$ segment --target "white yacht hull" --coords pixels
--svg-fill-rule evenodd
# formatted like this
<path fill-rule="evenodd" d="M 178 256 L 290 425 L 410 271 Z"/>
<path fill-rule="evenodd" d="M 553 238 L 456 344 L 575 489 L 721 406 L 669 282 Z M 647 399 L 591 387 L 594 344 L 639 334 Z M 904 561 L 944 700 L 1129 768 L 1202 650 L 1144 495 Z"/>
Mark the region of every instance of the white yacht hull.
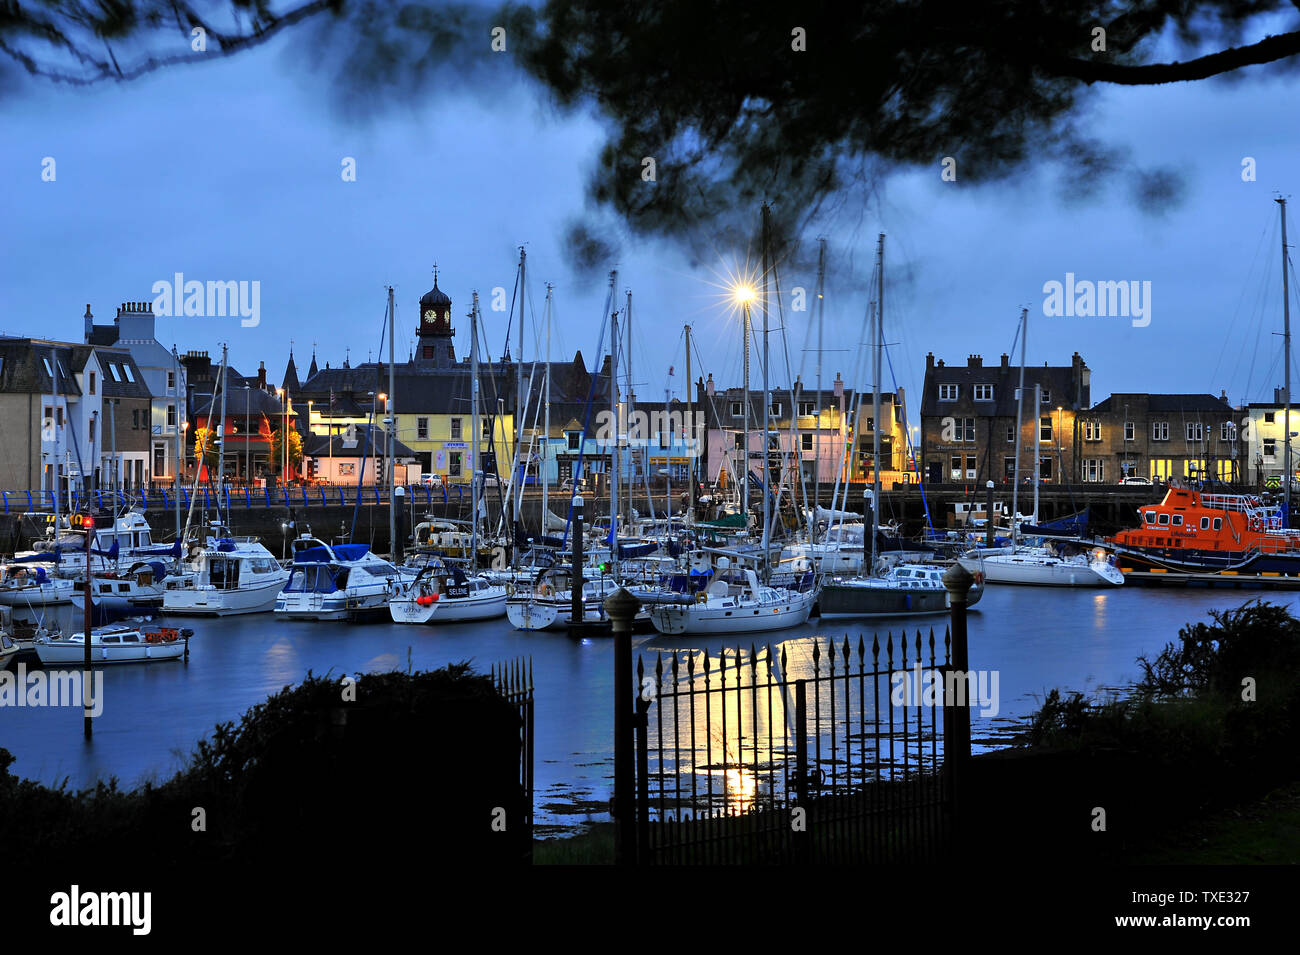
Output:
<path fill-rule="evenodd" d="M 815 592 L 791 594 L 790 599 L 769 605 L 757 606 L 726 606 L 712 598 L 694 604 L 678 605 L 665 604 L 649 607 L 647 613 L 655 629 L 663 634 L 711 634 L 715 635 L 769 632 L 798 626 L 807 622 L 816 596 Z"/>
<path fill-rule="evenodd" d="M 1119 571 L 1107 564 L 1096 563 L 1084 564 L 1065 560 L 1050 562 L 1034 559 L 1019 558 L 1014 555 L 999 555 L 982 559 L 963 557 L 957 561 L 971 573 L 983 572 L 987 583 L 1045 586 L 1103 588 L 1123 585 L 1123 578 Z"/>
<path fill-rule="evenodd" d="M 269 612 L 275 608 L 278 595 L 288 577 L 287 573 L 278 579 L 270 579 L 250 586 L 231 589 L 219 589 L 210 585 L 176 588 L 164 592 L 162 608 L 164 613 L 189 615 L 220 616 Z"/>

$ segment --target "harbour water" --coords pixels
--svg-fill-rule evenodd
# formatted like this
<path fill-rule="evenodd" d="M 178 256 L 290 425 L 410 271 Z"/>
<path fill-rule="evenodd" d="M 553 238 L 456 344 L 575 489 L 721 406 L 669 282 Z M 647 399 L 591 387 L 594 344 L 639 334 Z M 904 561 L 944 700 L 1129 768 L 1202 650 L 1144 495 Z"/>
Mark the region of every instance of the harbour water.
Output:
<path fill-rule="evenodd" d="M 128 787 L 149 778 L 160 783 L 179 768 L 200 737 L 308 673 L 342 675 L 393 669 L 428 669 L 466 660 L 485 673 L 494 662 L 531 657 L 536 693 L 536 813 L 539 836 L 570 831 L 589 820 L 606 818 L 612 772 L 612 642 L 607 639 L 576 641 L 564 634 L 515 632 L 505 619 L 454 626 L 282 622 L 266 614 L 213 620 L 186 618 L 196 633 L 189 662 L 110 667 L 105 670 L 103 714 L 95 723 L 93 742 L 83 741 L 81 708 L 0 708 L 0 745 L 17 757 L 11 771 L 28 778 L 78 789 L 112 776 Z M 1257 597 L 1296 609 L 1294 595 L 1280 592 L 1124 588 L 1096 590 L 991 586 L 970 616 L 970 667 L 998 673 L 998 715 L 989 718 L 973 714 L 976 744 L 998 745 L 1015 719 L 1028 715 L 1051 687 L 1095 691 L 1124 685 L 1139 676 L 1138 655 L 1155 656 L 1185 623 L 1207 619 L 1209 609 L 1235 607 Z M 935 630 L 940 646 L 946 617 L 880 620 L 868 626 L 821 625 L 815 618 L 803 627 L 766 636 L 775 652 L 806 661 L 817 635 L 837 637 L 878 634 Z M 737 642 L 645 636 L 634 637 L 634 651 L 652 668 L 656 652 L 734 648 Z M 69 607 L 55 608 L 65 627 L 76 626 Z M 412 752 L 411 760 L 428 760 L 431 754 Z"/>

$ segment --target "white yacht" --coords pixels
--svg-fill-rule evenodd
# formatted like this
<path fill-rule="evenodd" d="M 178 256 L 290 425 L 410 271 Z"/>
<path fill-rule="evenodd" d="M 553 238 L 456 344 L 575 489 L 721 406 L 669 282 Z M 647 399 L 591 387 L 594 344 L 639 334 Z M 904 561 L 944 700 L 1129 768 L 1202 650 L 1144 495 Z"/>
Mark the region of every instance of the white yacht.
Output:
<path fill-rule="evenodd" d="M 573 621 L 572 613 L 573 577 L 571 565 L 559 565 L 543 572 L 534 583 L 526 585 L 507 584 L 506 614 L 515 629 L 530 631 L 567 629 Z M 613 577 L 588 569 L 583 576 L 581 599 L 583 610 L 583 623 L 593 623 L 607 620 L 603 601 L 620 587 Z"/>
<path fill-rule="evenodd" d="M 163 605 L 164 591 L 169 577 L 166 565 L 160 561 L 137 565 L 122 573 L 92 574 L 91 587 L 92 605 L 112 613 L 133 613 L 155 610 Z M 67 580 L 72 585 L 73 593 L 70 601 L 77 610 L 84 610 L 86 585 L 84 578 Z"/>
<path fill-rule="evenodd" d="M 392 621 L 400 623 L 447 623 L 498 618 L 505 615 L 507 594 L 505 585 L 493 583 L 481 576 L 467 577 L 459 568 L 446 565 L 440 558 L 431 557 L 414 578 L 399 585 L 399 591 L 390 600 L 388 606 Z"/>
<path fill-rule="evenodd" d="M 165 613 L 221 616 L 271 611 L 276 606 L 277 598 L 291 575 L 255 537 L 226 537 L 209 539 L 206 546 L 191 556 L 192 572 L 163 582 L 162 608 Z"/>
<path fill-rule="evenodd" d="M 740 581 L 729 581 L 720 576 L 712 581 L 692 602 L 650 605 L 646 611 L 656 631 L 666 634 L 727 634 L 768 632 L 798 626 L 807 622 L 818 593 L 815 586 L 803 591 L 761 585 L 754 570 L 746 568 L 741 573 Z"/>
<path fill-rule="evenodd" d="M 1124 582 L 1123 574 L 1105 558 L 1104 552 L 1085 552 L 1068 556 L 1060 555 L 1050 546 L 1035 547 L 1021 546 L 1009 552 L 983 555 L 969 553 L 958 559 L 959 563 L 971 573 L 982 573 L 988 583 L 1076 587 L 1111 587 L 1122 586 Z"/>
<path fill-rule="evenodd" d="M 141 623 L 129 624 L 125 623 L 91 630 L 91 660 L 93 664 L 148 662 L 181 659 L 186 653 L 191 630 L 161 627 Z M 67 634 L 49 633 L 38 635 L 35 641 L 35 650 L 42 664 L 83 664 L 85 657 L 85 636 L 83 632 L 72 632 Z"/>
<path fill-rule="evenodd" d="M 275 600 L 274 613 L 284 619 L 317 620 L 357 620 L 388 617 L 387 604 L 417 572 L 412 568 L 401 568 L 373 554 L 365 544 L 327 544 L 320 540 L 305 535 L 293 541 L 293 560 L 288 578 Z"/>

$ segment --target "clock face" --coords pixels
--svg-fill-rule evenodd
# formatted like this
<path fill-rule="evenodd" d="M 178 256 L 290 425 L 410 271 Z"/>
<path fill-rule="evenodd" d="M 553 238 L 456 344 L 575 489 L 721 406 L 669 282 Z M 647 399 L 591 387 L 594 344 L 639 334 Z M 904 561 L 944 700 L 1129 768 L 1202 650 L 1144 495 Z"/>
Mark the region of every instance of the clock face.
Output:
<path fill-rule="evenodd" d="M 428 322 L 433 322 L 435 318 L 435 314 L 433 310 L 429 309 L 424 312 L 424 320 Z"/>

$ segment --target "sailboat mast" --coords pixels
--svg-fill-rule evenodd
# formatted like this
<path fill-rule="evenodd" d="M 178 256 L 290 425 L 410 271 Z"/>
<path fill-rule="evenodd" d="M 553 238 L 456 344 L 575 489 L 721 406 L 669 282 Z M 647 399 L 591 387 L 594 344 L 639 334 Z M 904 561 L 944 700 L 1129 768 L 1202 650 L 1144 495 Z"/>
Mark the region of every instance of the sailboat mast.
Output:
<path fill-rule="evenodd" d="M 750 302 L 748 298 L 743 304 L 743 345 L 744 349 L 743 366 L 744 389 L 743 394 L 744 428 L 742 461 L 741 465 L 742 477 L 742 492 L 741 511 L 745 521 L 745 534 L 749 534 L 749 482 L 750 460 L 750 419 L 751 415 L 750 386 L 750 355 L 751 319 Z"/>
<path fill-rule="evenodd" d="M 520 307 L 518 337 L 518 352 L 516 360 L 515 465 L 518 476 L 518 485 L 515 490 L 514 511 L 514 522 L 517 533 L 521 523 L 521 513 L 523 485 L 523 476 L 526 472 L 526 463 L 521 470 L 522 456 L 522 433 L 524 418 L 523 367 L 525 317 L 526 271 L 526 251 L 521 245 L 519 270 L 520 286 Z"/>
<path fill-rule="evenodd" d="M 217 496 L 218 500 L 217 509 L 219 515 L 221 511 L 221 502 L 223 498 L 224 481 L 225 439 L 225 428 L 227 405 L 227 392 L 225 370 L 228 360 L 228 351 L 227 344 L 223 342 L 222 355 L 221 401 L 218 431 L 218 465 Z"/>
<path fill-rule="evenodd" d="M 1041 466 L 1040 446 L 1041 434 L 1041 383 L 1036 383 L 1033 416 L 1034 454 L 1034 463 L 1033 510 L 1032 514 L 1034 523 L 1038 522 L 1040 472 Z"/>
<path fill-rule="evenodd" d="M 691 325 L 684 326 L 686 357 L 686 389 L 687 419 L 684 434 L 687 441 L 694 441 L 696 434 L 693 409 L 694 384 L 692 375 L 691 356 Z M 692 522 L 694 518 L 696 483 L 695 461 L 698 450 L 693 444 L 687 444 L 686 449 L 688 464 L 688 506 L 685 518 L 687 522 Z M 669 528 L 671 532 L 671 514 L 669 514 Z"/>
<path fill-rule="evenodd" d="M 620 466 L 620 445 L 619 440 L 620 426 L 618 380 L 618 354 L 619 346 L 618 323 L 618 312 L 616 308 L 611 314 L 611 344 L 610 397 L 613 426 L 610 465 L 610 543 L 612 549 L 616 548 L 620 506 L 619 502 Z"/>
<path fill-rule="evenodd" d="M 1290 426 L 1291 398 L 1291 350 L 1289 300 L 1289 273 L 1287 256 L 1286 209 L 1286 198 L 1278 198 L 1281 220 L 1281 237 L 1282 273 L 1284 308 L 1284 365 L 1285 369 L 1284 386 L 1284 435 L 1285 503 L 1288 527 L 1292 525 L 1291 518 L 1291 487 L 1293 476 L 1291 435 Z"/>
<path fill-rule="evenodd" d="M 1023 308 L 1021 318 L 1021 348 L 1019 382 L 1017 393 L 1017 413 L 1015 433 L 1015 456 L 1013 466 L 1013 479 L 1011 524 L 1012 544 L 1016 543 L 1018 535 L 1017 531 L 1018 497 L 1022 436 L 1024 387 L 1027 334 L 1027 322 L 1028 308 Z M 994 515 L 990 514 L 985 517 L 991 521 Z"/>
<path fill-rule="evenodd" d="M 763 266 L 762 287 L 763 333 L 762 373 L 763 395 L 763 432 L 760 444 L 761 454 L 761 476 L 763 528 L 762 532 L 763 560 L 763 578 L 765 583 L 770 580 L 769 551 L 771 532 L 771 475 L 769 442 L 771 409 L 769 371 L 769 277 L 771 269 L 770 242 L 770 208 L 765 202 L 762 207 L 762 246 Z"/>
<path fill-rule="evenodd" d="M 544 389 L 544 426 L 539 467 L 539 476 L 542 486 L 542 512 L 541 535 L 545 536 L 548 530 L 549 511 L 548 500 L 549 472 L 547 464 L 550 425 L 551 361 L 550 347 L 551 339 L 552 302 L 553 285 L 547 283 L 545 315 L 546 331 L 546 343 Z"/>
<path fill-rule="evenodd" d="M 627 345 L 626 352 L 626 375 L 629 391 L 629 395 L 626 406 L 626 415 L 630 425 L 635 408 L 635 399 L 632 366 L 633 351 L 632 338 L 632 293 L 630 289 L 626 293 L 626 303 L 624 333 Z M 629 508 L 629 517 L 631 509 L 631 500 L 634 494 L 635 482 L 636 460 L 641 457 L 634 448 L 630 447 L 629 473 L 627 483 L 628 490 L 626 503 Z M 647 482 L 647 495 L 653 520 L 653 501 L 650 497 Z"/>
<path fill-rule="evenodd" d="M 819 242 L 819 251 L 817 297 L 818 301 L 816 371 L 816 402 L 814 406 L 816 414 L 814 428 L 814 460 L 813 464 L 814 484 L 814 517 L 817 508 L 820 504 L 820 439 L 822 408 L 822 364 L 826 241 L 823 237 Z M 817 520 L 809 521 L 809 543 L 817 543 Z"/>
<path fill-rule="evenodd" d="M 471 395 L 471 486 L 472 520 L 470 558 L 470 569 L 472 574 L 477 571 L 477 558 L 480 490 L 481 481 L 480 448 L 478 327 L 478 296 L 476 290 L 472 296 L 472 303 L 470 315 L 471 325 L 470 367 L 471 379 L 470 389 Z"/>
<path fill-rule="evenodd" d="M 395 354 L 395 317 L 394 288 L 388 286 L 388 311 L 389 325 L 388 329 L 389 351 L 389 382 L 385 428 L 386 432 L 385 451 L 388 464 L 390 553 L 395 556 L 398 551 L 396 524 L 396 513 L 397 509 L 395 493 L 396 481 L 395 453 L 396 449 Z M 307 426 L 310 435 L 310 419 Z"/>
<path fill-rule="evenodd" d="M 883 259 L 885 236 L 882 232 L 878 241 L 877 274 L 877 303 L 875 321 L 876 342 L 873 363 L 873 413 L 872 426 L 873 436 L 871 525 L 869 529 L 864 526 L 864 533 L 870 532 L 871 537 L 871 565 L 867 569 L 868 576 L 874 572 L 877 556 L 877 535 L 880 488 L 879 478 L 881 381 L 881 352 L 883 348 Z"/>

